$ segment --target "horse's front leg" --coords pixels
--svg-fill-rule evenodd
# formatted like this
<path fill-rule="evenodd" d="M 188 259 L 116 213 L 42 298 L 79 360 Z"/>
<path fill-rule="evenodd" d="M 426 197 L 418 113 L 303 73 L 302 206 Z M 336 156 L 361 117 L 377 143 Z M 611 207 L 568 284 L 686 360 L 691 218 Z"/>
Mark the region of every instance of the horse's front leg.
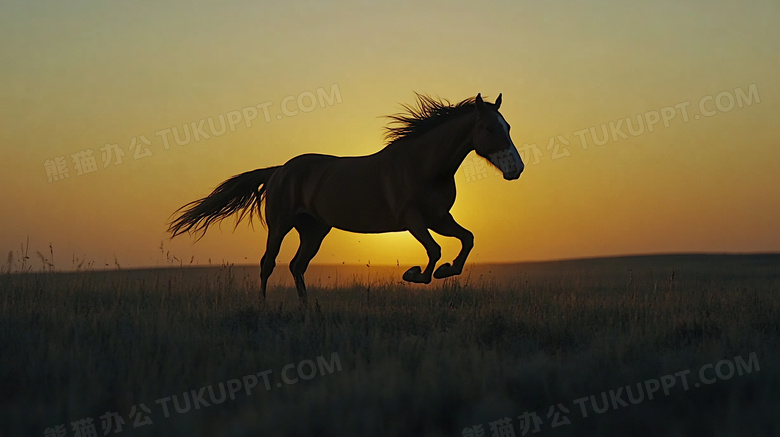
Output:
<path fill-rule="evenodd" d="M 425 247 L 429 260 L 424 271 L 418 266 L 412 267 L 404 273 L 403 278 L 407 282 L 423 283 L 427 284 L 431 282 L 433 270 L 437 261 L 441 258 L 441 248 L 435 241 L 429 232 L 428 229 L 419 213 L 409 213 L 406 218 L 407 230 Z"/>
<path fill-rule="evenodd" d="M 474 238 L 472 233 L 458 224 L 449 213 L 445 218 L 430 228 L 439 235 L 458 238 L 461 242 L 462 246 L 461 250 L 455 259 L 452 264 L 448 263 L 443 264 L 434 272 L 433 276 L 438 279 L 444 278 L 461 274 L 465 265 L 466 260 L 473 247 Z"/>

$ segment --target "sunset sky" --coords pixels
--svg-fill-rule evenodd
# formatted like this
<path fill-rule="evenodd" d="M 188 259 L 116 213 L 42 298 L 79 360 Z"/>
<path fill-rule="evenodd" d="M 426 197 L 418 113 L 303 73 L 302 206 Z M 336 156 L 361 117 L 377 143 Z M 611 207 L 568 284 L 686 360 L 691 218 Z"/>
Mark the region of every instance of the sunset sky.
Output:
<path fill-rule="evenodd" d="M 481 263 L 669 252 L 780 252 L 780 79 L 780 4 L 776 1 L 625 2 L 614 0 L 582 2 L 498 1 L 373 2 L 369 1 L 297 2 L 212 1 L 46 2 L 11 0 L 0 5 L 0 142 L 2 146 L 0 251 L 18 251 L 29 235 L 31 253 L 53 249 L 57 269 L 72 269 L 74 255 L 102 267 L 117 260 L 122 268 L 167 265 L 166 253 L 192 263 L 257 263 L 265 248 L 265 230 L 226 222 L 196 244 L 188 235 L 168 241 L 166 222 L 176 208 L 207 193 L 233 174 L 278 164 L 305 152 L 345 155 L 370 154 L 384 146 L 381 116 L 398 112 L 402 103 L 414 103 L 414 91 L 457 101 L 481 93 L 490 101 L 503 92 L 502 114 L 512 126 L 512 137 L 527 166 L 519 181 L 506 182 L 472 153 L 457 174 L 458 196 L 452 215 L 475 234 L 475 248 L 468 262 Z M 361 235 L 332 231 L 313 263 L 358 263 L 416 265 L 425 260 L 425 251 L 409 234 Z M 286 239 L 278 263 L 288 263 L 298 244 L 294 231 Z M 458 241 L 437 236 L 447 261 L 456 256 Z M 217 136 L 220 115 L 230 127 Z M 209 136 L 194 137 L 193 123 Z"/>

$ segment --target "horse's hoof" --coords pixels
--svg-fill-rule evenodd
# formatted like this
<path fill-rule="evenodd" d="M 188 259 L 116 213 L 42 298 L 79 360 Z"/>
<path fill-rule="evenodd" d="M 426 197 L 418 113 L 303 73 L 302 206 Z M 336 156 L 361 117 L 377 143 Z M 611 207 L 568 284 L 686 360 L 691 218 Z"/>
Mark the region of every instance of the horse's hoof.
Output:
<path fill-rule="evenodd" d="M 446 278 L 452 276 L 458 275 L 462 272 L 453 266 L 449 263 L 445 263 L 437 268 L 433 275 L 437 279 L 441 279 Z"/>
<path fill-rule="evenodd" d="M 402 279 L 408 282 L 419 283 L 426 283 L 424 284 L 430 283 L 431 279 L 422 274 L 422 270 L 418 265 L 409 269 L 405 272 Z"/>

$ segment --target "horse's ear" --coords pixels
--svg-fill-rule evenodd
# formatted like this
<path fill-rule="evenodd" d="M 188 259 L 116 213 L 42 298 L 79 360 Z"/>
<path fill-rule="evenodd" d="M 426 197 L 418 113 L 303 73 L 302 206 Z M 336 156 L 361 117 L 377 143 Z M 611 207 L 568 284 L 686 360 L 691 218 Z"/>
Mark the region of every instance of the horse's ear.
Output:
<path fill-rule="evenodd" d="M 502 102 L 502 94 L 500 93 L 495 102 L 495 109 L 497 110 L 499 109 Z"/>
<path fill-rule="evenodd" d="M 485 105 L 480 93 L 478 93 L 475 99 L 475 102 L 478 115 L 484 112 L 485 110 Z"/>

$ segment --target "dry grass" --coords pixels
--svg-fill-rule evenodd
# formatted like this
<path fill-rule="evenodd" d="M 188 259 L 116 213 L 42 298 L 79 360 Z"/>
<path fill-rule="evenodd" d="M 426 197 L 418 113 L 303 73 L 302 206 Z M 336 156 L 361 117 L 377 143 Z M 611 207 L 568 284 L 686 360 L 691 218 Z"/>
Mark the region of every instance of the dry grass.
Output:
<path fill-rule="evenodd" d="M 431 435 L 460 436 L 462 428 L 483 423 L 486 435 L 492 435 L 488 422 L 507 416 L 514 419 L 516 435 L 521 435 L 517 415 L 535 410 L 543 420 L 540 435 L 779 435 L 780 426 L 773 416 L 780 406 L 780 298 L 777 294 L 780 256 L 679 256 L 576 261 L 504 266 L 524 272 L 512 283 L 495 283 L 472 277 L 469 282 L 447 281 L 426 288 L 386 282 L 310 289 L 311 310 L 301 312 L 293 289 L 272 289 L 267 303 L 259 305 L 253 278 L 237 267 L 133 271 L 5 274 L 0 277 L 0 383 L 3 389 L 0 435 L 42 436 L 46 427 L 67 423 L 68 435 L 73 435 L 69 422 L 92 416 L 101 435 L 99 415 L 116 410 L 127 422 L 131 407 L 143 402 L 152 410 L 153 425 L 135 429 L 128 423 L 121 435 L 199 436 L 312 435 Z M 156 399 L 269 369 L 277 373 L 286 364 L 338 352 L 343 371 L 164 419 Z M 668 396 L 582 419 L 572 400 L 690 368 L 694 374 L 701 365 L 754 352 L 759 359 L 760 371 L 685 392 L 679 386 Z M 570 409 L 571 424 L 553 429 L 545 415 L 550 404 L 562 403 Z"/>

